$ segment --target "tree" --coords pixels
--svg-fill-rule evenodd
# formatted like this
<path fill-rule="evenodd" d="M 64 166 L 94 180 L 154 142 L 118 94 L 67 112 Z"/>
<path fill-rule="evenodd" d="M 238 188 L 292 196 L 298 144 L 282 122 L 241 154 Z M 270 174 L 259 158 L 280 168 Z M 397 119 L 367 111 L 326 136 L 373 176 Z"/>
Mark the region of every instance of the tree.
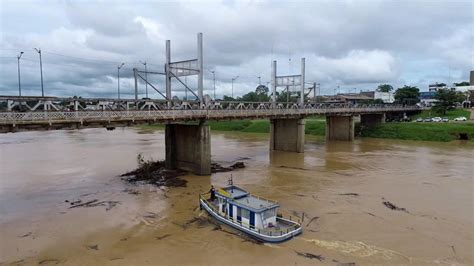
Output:
<path fill-rule="evenodd" d="M 255 89 L 256 94 L 260 95 L 263 94 L 267 95 L 269 92 L 269 88 L 267 86 L 263 85 L 259 85 L 258 87 L 257 85 L 256 91 Z"/>
<path fill-rule="evenodd" d="M 471 84 L 469 82 L 465 81 L 458 83 L 454 83 L 455 86 L 468 86 Z"/>
<path fill-rule="evenodd" d="M 377 91 L 382 92 L 390 92 L 394 89 L 393 88 L 391 85 L 387 84 L 382 84 L 378 86 Z"/>
<path fill-rule="evenodd" d="M 235 101 L 235 99 L 229 96 L 225 95 L 223 97 L 223 101 Z"/>
<path fill-rule="evenodd" d="M 268 87 L 267 87 L 263 85 L 258 85 L 260 86 L 257 86 L 254 92 L 250 92 L 237 99 L 241 101 L 252 102 L 267 102 L 270 100 L 270 96 L 268 94 L 269 90 Z"/>
<path fill-rule="evenodd" d="M 397 103 L 408 104 L 414 104 L 419 102 L 419 95 L 420 97 L 419 89 L 415 86 L 409 86 L 405 85 L 404 87 L 400 88 L 397 89 L 394 96 L 395 100 Z"/>
<path fill-rule="evenodd" d="M 457 92 L 453 90 L 447 89 L 438 89 L 434 97 L 437 101 L 434 103 L 434 107 L 433 108 L 436 112 L 440 114 L 445 115 L 447 111 L 455 108 L 456 104 L 456 103 L 460 103 L 464 101 L 467 97 L 461 92 Z"/>

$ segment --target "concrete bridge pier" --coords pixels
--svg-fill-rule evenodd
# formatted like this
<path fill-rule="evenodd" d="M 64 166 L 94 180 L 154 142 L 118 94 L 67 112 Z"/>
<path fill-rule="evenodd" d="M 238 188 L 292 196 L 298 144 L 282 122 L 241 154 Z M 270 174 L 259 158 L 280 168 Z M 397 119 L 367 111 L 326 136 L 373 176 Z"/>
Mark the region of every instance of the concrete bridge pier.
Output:
<path fill-rule="evenodd" d="M 349 141 L 354 141 L 354 117 L 351 115 L 338 115 L 336 116 L 326 116 L 326 140 L 330 141 L 334 140 Z"/>
<path fill-rule="evenodd" d="M 165 125 L 165 139 L 166 159 L 165 164 L 168 169 L 181 169 L 189 171 L 199 175 L 211 175 L 211 156 L 210 133 L 210 128 L 207 122 L 202 121 L 195 123 L 170 123 Z"/>
<path fill-rule="evenodd" d="M 370 128 L 382 123 L 385 123 L 385 119 L 386 119 L 385 113 L 382 113 L 378 114 L 361 114 L 360 117 L 360 123 L 362 127 L 366 128 Z"/>
<path fill-rule="evenodd" d="M 300 118 L 295 119 L 270 119 L 270 151 L 276 150 L 302 153 L 304 152 L 305 134 L 305 120 Z"/>

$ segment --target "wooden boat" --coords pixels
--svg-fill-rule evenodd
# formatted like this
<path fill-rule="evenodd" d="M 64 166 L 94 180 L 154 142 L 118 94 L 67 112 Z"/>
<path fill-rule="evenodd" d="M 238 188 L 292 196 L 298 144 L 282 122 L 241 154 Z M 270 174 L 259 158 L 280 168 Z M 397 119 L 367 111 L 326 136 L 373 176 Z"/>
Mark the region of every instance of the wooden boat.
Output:
<path fill-rule="evenodd" d="M 199 199 L 201 209 L 205 209 L 209 214 L 219 221 L 243 232 L 261 241 L 274 243 L 284 241 L 302 233 L 302 227 L 300 222 L 294 221 L 290 218 L 286 219 L 277 214 L 277 210 L 280 206 L 277 202 L 252 195 L 243 189 L 233 185 L 216 190 L 214 199 L 210 199 L 210 192 L 201 194 Z"/>

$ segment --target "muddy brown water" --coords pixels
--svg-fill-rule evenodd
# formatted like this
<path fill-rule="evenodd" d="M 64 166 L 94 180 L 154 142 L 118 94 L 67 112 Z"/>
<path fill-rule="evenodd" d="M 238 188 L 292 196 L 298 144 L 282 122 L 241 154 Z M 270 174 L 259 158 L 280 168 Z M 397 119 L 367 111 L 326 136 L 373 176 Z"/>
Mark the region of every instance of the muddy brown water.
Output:
<path fill-rule="evenodd" d="M 279 201 L 284 212 L 295 217 L 305 213 L 303 234 L 289 241 L 279 244 L 258 244 L 236 235 L 234 230 L 225 226 L 220 230 L 205 220 L 207 215 L 198 208 L 198 193 L 208 190 L 211 184 L 224 186 L 230 173 L 220 173 L 209 176 L 185 176 L 189 184 L 183 188 L 160 188 L 149 185 L 131 185 L 120 180 L 119 175 L 136 167 L 136 155 L 141 152 L 146 158 L 164 159 L 164 131 L 144 131 L 132 128 L 120 128 L 113 131 L 94 129 L 6 134 L 0 135 L 0 264 L 50 265 L 58 263 L 68 265 L 250 265 L 301 265 L 353 263 L 364 265 L 470 265 L 474 264 L 473 251 L 473 197 L 474 145 L 468 142 L 439 143 L 368 139 L 358 139 L 352 143 L 344 142 L 327 143 L 322 139 L 307 136 L 304 154 L 268 152 L 268 135 L 262 134 L 212 132 L 212 157 L 214 161 L 226 163 L 243 160 L 248 167 L 232 172 L 235 183 L 253 193 Z M 90 208 L 70 208 L 70 201 L 95 201 L 104 203 Z M 386 208 L 385 200 L 407 211 L 399 211 Z"/>

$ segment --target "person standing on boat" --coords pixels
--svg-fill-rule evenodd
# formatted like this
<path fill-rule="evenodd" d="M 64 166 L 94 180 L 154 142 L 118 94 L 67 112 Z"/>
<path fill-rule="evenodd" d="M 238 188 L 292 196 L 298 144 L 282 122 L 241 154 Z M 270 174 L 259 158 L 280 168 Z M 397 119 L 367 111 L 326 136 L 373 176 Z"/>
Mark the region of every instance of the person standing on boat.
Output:
<path fill-rule="evenodd" d="M 215 194 L 215 189 L 213 185 L 211 185 L 211 188 L 209 192 L 210 194 L 210 200 L 214 201 L 216 197 Z"/>

